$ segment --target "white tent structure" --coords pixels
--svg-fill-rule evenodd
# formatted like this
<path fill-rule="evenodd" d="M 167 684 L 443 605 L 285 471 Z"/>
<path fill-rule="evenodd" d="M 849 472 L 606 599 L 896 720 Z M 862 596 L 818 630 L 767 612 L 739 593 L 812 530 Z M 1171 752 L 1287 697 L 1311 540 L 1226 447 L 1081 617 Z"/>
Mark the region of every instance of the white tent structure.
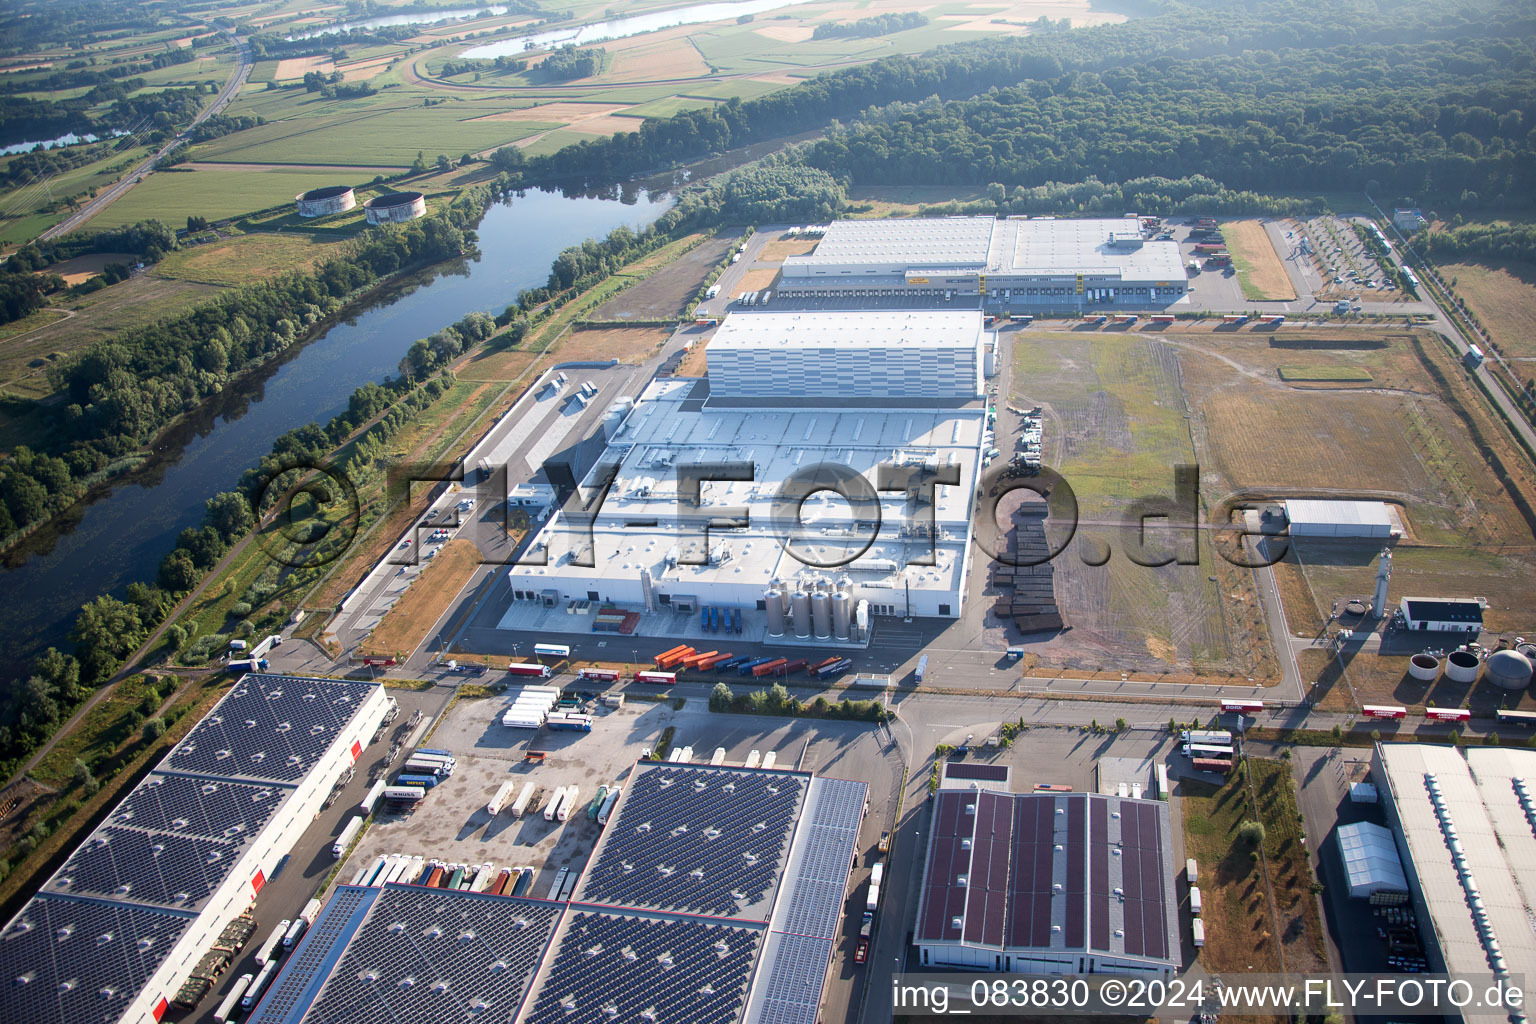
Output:
<path fill-rule="evenodd" d="M 1340 826 L 1336 831 L 1342 861 L 1348 881 L 1350 898 L 1368 898 L 1380 892 L 1408 893 L 1408 886 L 1393 836 L 1389 829 L 1374 824 L 1362 822 Z"/>

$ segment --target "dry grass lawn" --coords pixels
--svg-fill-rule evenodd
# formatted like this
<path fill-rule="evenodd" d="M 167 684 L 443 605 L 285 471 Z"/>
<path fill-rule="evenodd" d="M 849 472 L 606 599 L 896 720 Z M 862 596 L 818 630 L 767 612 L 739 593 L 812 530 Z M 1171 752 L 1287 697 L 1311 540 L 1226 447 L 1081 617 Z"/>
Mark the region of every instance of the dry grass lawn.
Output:
<path fill-rule="evenodd" d="M 663 327 L 645 327 L 638 326 L 571 330 L 555 348 L 555 353 L 561 361 L 596 360 L 613 358 L 627 364 L 635 364 L 643 361 L 671 336 L 671 329 Z"/>
<path fill-rule="evenodd" d="M 417 578 L 358 648 L 361 654 L 391 654 L 403 660 L 421 644 L 428 632 L 447 609 L 474 572 L 480 561 L 479 553 L 472 541 L 456 538 L 443 545 L 438 555 L 425 565 Z"/>
<path fill-rule="evenodd" d="M 740 291 L 760 291 L 773 285 L 780 272 L 777 268 L 769 267 L 765 268 L 755 268 L 749 271 L 741 278 L 736 287 Z"/>
<path fill-rule="evenodd" d="M 800 42 L 811 39 L 815 29 L 810 26 L 784 25 L 780 26 L 766 26 L 755 28 L 754 33 L 768 39 L 781 42 Z"/>
<path fill-rule="evenodd" d="M 568 130 L 579 133 L 606 136 L 621 132 L 638 132 L 642 122 L 638 118 L 619 115 L 592 117 L 567 125 Z"/>
<path fill-rule="evenodd" d="M 1444 278 L 1456 280 L 1454 289 L 1471 307 L 1495 343 L 1507 358 L 1536 361 L 1536 282 L 1536 265 L 1509 263 L 1495 266 L 1464 264 L 1448 264 L 1441 267 Z M 1521 374 L 1522 380 L 1536 373 L 1536 367 L 1528 366 Z"/>
<path fill-rule="evenodd" d="M 657 39 L 655 35 L 631 36 L 632 46 L 617 46 L 618 41 L 603 44 L 611 53 L 609 65 L 601 77 L 606 82 L 654 81 L 658 80 L 703 78 L 711 75 L 711 69 L 699 51 L 684 34 L 668 39 Z"/>
<path fill-rule="evenodd" d="M 456 375 L 463 380 L 511 382 L 517 380 L 537 358 L 537 353 L 513 349 L 479 353 L 455 371 Z"/>
<path fill-rule="evenodd" d="M 1264 300 L 1289 301 L 1296 299 L 1296 293 L 1286 271 L 1261 221 L 1255 220 L 1240 220 L 1222 224 L 1223 237 L 1235 260 L 1247 264 L 1246 276 L 1251 287 L 1258 293 L 1255 297 Z"/>

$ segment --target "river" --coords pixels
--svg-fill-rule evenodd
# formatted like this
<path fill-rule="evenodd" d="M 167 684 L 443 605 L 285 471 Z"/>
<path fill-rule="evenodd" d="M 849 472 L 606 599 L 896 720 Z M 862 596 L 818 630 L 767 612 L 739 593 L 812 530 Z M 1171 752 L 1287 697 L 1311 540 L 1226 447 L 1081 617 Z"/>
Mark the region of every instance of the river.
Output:
<path fill-rule="evenodd" d="M 172 431 L 150 464 L 94 502 L 79 507 L 11 553 L 0 575 L 0 588 L 8 597 L 0 606 L 0 672 L 11 678 L 45 647 L 62 644 L 80 605 L 103 591 L 121 596 L 129 582 L 152 579 L 181 529 L 199 523 L 206 498 L 233 486 L 242 471 L 257 462 L 281 433 L 310 421 L 325 422 L 343 409 L 354 388 L 397 372 L 398 363 L 412 343 L 475 310 L 498 313 L 524 288 L 542 286 L 560 249 L 623 226 L 642 229 L 671 206 L 671 196 L 626 193 L 623 198 L 563 197 L 552 193 L 534 192 L 492 206 L 478 226 L 480 258 L 418 273 L 366 309 L 254 373 Z"/>
<path fill-rule="evenodd" d="M 569 28 L 550 30 L 470 48 L 461 53 L 460 57 L 468 59 L 491 59 L 502 56 L 517 56 L 528 50 L 567 45 L 579 45 L 626 37 L 673 27 L 731 20 L 810 2 L 815 0 L 736 0 L 736 2 L 717 2 L 652 12 Z"/>
<path fill-rule="evenodd" d="M 308 39 L 360 29 L 368 29 L 414 25 L 431 25 L 453 20 L 458 20 L 484 16 L 497 16 L 507 13 L 507 7 L 499 6 L 475 7 L 460 9 L 387 15 L 343 22 L 313 30 L 296 33 L 287 37 L 289 41 Z"/>

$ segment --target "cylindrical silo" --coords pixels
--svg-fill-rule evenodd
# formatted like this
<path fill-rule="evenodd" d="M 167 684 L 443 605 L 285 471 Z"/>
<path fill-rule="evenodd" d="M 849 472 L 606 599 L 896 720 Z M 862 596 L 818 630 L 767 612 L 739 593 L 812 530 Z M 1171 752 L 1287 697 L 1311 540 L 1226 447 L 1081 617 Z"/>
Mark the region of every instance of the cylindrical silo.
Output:
<path fill-rule="evenodd" d="M 1476 655 L 1466 650 L 1457 650 L 1450 653 L 1447 658 L 1445 670 L 1446 678 L 1454 682 L 1469 683 L 1476 681 L 1480 664 L 1479 660 Z"/>
<path fill-rule="evenodd" d="M 820 589 L 810 596 L 810 606 L 815 638 L 822 639 L 831 638 L 831 598 L 824 590 Z"/>
<path fill-rule="evenodd" d="M 785 625 L 784 610 L 781 592 L 776 588 L 768 590 L 765 595 L 765 600 L 767 620 L 767 635 L 774 637 L 781 637 L 784 633 Z"/>
<path fill-rule="evenodd" d="M 852 599 L 849 594 L 839 591 L 831 596 L 831 607 L 833 631 L 835 637 L 840 640 L 846 640 L 850 637 L 852 614 Z"/>
<path fill-rule="evenodd" d="M 808 638 L 811 634 L 811 623 L 810 596 L 803 587 L 795 592 L 791 599 L 791 618 L 795 636 L 799 638 Z"/>
<path fill-rule="evenodd" d="M 1410 660 L 1409 673 L 1411 677 L 1423 681 L 1432 681 L 1438 676 L 1440 665 L 1439 660 L 1434 656 L 1424 653 L 1414 654 Z"/>
<path fill-rule="evenodd" d="M 1524 689 L 1532 681 L 1533 665 L 1531 660 L 1517 650 L 1501 650 L 1487 658 L 1485 679 L 1502 689 L 1513 691 Z"/>

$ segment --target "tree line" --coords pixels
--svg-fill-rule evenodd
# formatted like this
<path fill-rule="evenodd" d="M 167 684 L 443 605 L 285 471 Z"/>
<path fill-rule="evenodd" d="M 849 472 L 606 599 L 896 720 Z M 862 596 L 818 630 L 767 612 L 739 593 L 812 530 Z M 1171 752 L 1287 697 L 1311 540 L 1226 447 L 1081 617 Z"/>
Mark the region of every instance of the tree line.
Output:
<path fill-rule="evenodd" d="M 1536 263 L 1536 225 L 1501 223 L 1490 224 L 1471 224 L 1446 230 L 1426 231 L 1414 239 L 1433 258 L 1440 261 L 1474 259 Z"/>
<path fill-rule="evenodd" d="M 534 66 L 530 74 L 534 80 L 543 82 L 564 81 L 592 76 L 602 71 L 607 51 L 599 47 L 579 49 L 572 44 L 567 44 L 551 53 Z"/>
<path fill-rule="evenodd" d="M 922 27 L 929 24 L 930 19 L 922 13 L 912 11 L 900 13 L 885 14 L 848 23 L 829 22 L 818 25 L 813 32 L 812 39 L 817 40 L 840 38 L 870 38 Z"/>
<path fill-rule="evenodd" d="M 1464 180 L 1513 195 L 1528 179 L 1525 156 L 1531 147 L 1530 14 L 1516 5 L 1486 0 L 1452 8 L 1422 0 L 1396 5 L 1390 19 L 1367 14 L 1359 4 L 1273 0 L 1249 5 L 1220 0 L 1158 6 L 1170 12 L 1121 24 L 945 46 L 919 57 L 900 56 L 830 73 L 766 96 L 645 120 L 636 131 L 589 140 L 531 159 L 515 148 L 496 152 L 494 162 L 523 181 L 597 185 L 746 144 L 857 117 L 868 132 L 852 136 L 869 150 L 823 158 L 846 168 L 885 164 L 892 177 L 906 142 L 943 146 L 924 152 L 906 181 L 1042 182 L 1206 174 L 1235 189 L 1290 190 L 1320 182 L 1327 188 L 1373 180 L 1462 190 Z M 890 113 L 861 114 L 895 102 L 919 104 L 904 124 L 880 131 Z M 980 117 L 968 133 L 946 121 Z M 1008 145 L 991 147 L 988 131 L 1002 131 Z M 972 106 L 941 107 L 945 100 L 967 100 Z M 962 178 L 947 177 L 952 158 Z"/>

